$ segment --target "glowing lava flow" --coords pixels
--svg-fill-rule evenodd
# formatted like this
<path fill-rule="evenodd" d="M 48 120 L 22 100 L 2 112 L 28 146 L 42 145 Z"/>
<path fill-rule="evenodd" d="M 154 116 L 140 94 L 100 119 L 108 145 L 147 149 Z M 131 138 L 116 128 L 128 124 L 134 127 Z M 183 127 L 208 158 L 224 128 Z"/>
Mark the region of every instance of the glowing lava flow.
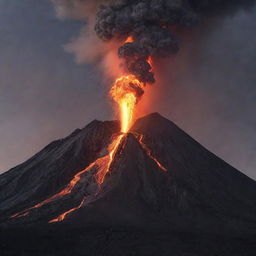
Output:
<path fill-rule="evenodd" d="M 91 163 L 88 167 L 74 176 L 74 177 L 63 190 L 49 198 L 23 211 L 17 213 L 11 216 L 11 218 L 23 217 L 27 216 L 32 209 L 40 208 L 40 207 L 57 199 L 66 195 L 70 194 L 81 179 L 83 174 L 89 171 L 94 167 L 96 167 L 98 171 L 95 175 L 96 180 L 99 185 L 103 183 L 106 175 L 109 171 L 112 163 L 115 157 L 115 155 L 124 137 L 124 133 L 116 137 L 107 149 L 109 153 L 105 156 L 98 158 L 95 162 Z M 84 202 L 84 200 L 83 200 L 80 206 L 76 208 L 70 210 L 62 214 L 57 218 L 49 222 L 56 222 L 62 220 L 64 219 L 66 215 L 74 211 L 82 206 Z M 64 216 L 63 219 L 62 218 L 61 216 Z"/>
<path fill-rule="evenodd" d="M 110 146 L 110 153 L 106 156 L 97 160 L 99 167 L 99 169 L 95 176 L 96 180 L 97 180 L 98 184 L 103 184 L 106 175 L 110 170 L 111 165 L 115 158 L 115 156 L 120 145 L 125 135 L 123 134 L 121 134 L 114 140 Z"/>
<path fill-rule="evenodd" d="M 143 90 L 144 84 L 139 81 L 134 75 L 127 75 L 117 79 L 114 84 L 110 91 L 110 95 L 113 99 L 119 106 L 119 110 L 121 122 L 121 132 L 126 133 L 128 132 L 132 124 L 134 116 L 134 112 L 136 104 L 137 104 L 144 92 Z"/>
<path fill-rule="evenodd" d="M 120 147 L 126 135 L 129 131 L 134 120 L 134 113 L 136 105 L 139 101 L 144 93 L 143 87 L 144 89 L 145 84 L 139 81 L 135 76 L 130 74 L 121 77 L 116 80 L 110 91 L 110 95 L 114 101 L 118 104 L 121 123 L 121 134 L 116 136 L 108 147 L 108 154 L 98 158 L 85 169 L 75 175 L 73 179 L 69 182 L 65 188 L 58 193 L 43 201 L 29 208 L 11 216 L 11 218 L 24 217 L 28 215 L 32 209 L 40 208 L 42 206 L 68 194 L 72 193 L 74 189 L 86 172 L 97 169 L 94 177 L 96 182 L 100 187 L 104 182 L 106 175 L 110 172 L 111 166 L 115 159 L 117 152 L 121 153 Z M 138 135 L 134 134 L 143 149 L 152 160 L 156 163 L 158 167 L 167 172 L 167 170 L 153 155 L 151 151 L 143 142 L 143 135 Z M 77 207 L 68 210 L 57 217 L 49 221 L 49 223 L 59 222 L 65 219 L 67 215 L 82 207 L 85 203 L 87 197 L 85 197 Z M 134 38 L 129 37 L 126 42 L 132 42 Z M 152 58 L 148 58 L 148 63 L 152 66 Z"/>
<path fill-rule="evenodd" d="M 56 218 L 48 222 L 49 223 L 59 222 L 64 220 L 67 215 L 81 208 L 85 201 L 85 197 L 81 202 L 78 207 L 73 208 L 67 211 L 60 215 Z"/>
<path fill-rule="evenodd" d="M 140 134 L 139 135 L 135 135 L 137 138 L 138 136 L 138 142 L 139 142 L 141 146 L 147 154 L 158 166 L 158 167 L 164 171 L 167 171 L 167 167 L 166 169 L 153 155 L 152 152 L 146 145 L 143 141 L 144 136 Z"/>
<path fill-rule="evenodd" d="M 11 216 L 11 218 L 21 217 L 26 216 L 28 215 L 30 210 L 34 209 L 39 208 L 44 205 L 53 201 L 63 196 L 71 193 L 75 186 L 80 180 L 82 175 L 89 170 L 94 166 L 94 163 L 92 163 L 85 169 L 75 175 L 74 177 L 68 184 L 65 188 L 58 193 L 47 199 L 25 210 L 17 213 Z"/>
<path fill-rule="evenodd" d="M 120 78 L 116 80 L 110 92 L 111 97 L 114 99 L 119 106 L 119 110 L 121 118 L 121 130 L 122 134 L 117 136 L 113 141 L 108 148 L 109 153 L 105 156 L 98 159 L 88 167 L 89 169 L 94 166 L 98 166 L 98 170 L 95 176 L 96 181 L 99 185 L 103 184 L 107 173 L 109 172 L 112 164 L 115 158 L 117 152 L 122 142 L 125 135 L 129 130 L 132 124 L 135 107 L 139 99 L 143 94 L 143 84 L 136 79 L 134 75 L 127 75 Z M 78 207 L 69 210 L 65 212 L 49 222 L 50 223 L 61 221 L 69 214 L 82 207 L 83 203 L 84 204 L 85 198 Z"/>
<path fill-rule="evenodd" d="M 117 150 L 118 150 L 123 138 L 124 138 L 124 134 L 121 135 L 120 135 L 115 139 L 113 141 L 109 147 L 109 154 L 103 157 L 99 158 L 89 166 L 86 170 L 86 171 L 91 169 L 92 167 L 96 166 L 98 170 L 96 174 L 95 173 L 95 178 L 97 182 L 99 185 L 103 184 L 106 175 L 110 170 L 111 165 L 115 157 Z M 81 202 L 78 207 L 73 208 L 61 214 L 56 218 L 52 220 L 49 221 L 49 223 L 59 222 L 64 220 L 67 215 L 81 208 L 85 202 L 86 198 L 86 196 Z"/>

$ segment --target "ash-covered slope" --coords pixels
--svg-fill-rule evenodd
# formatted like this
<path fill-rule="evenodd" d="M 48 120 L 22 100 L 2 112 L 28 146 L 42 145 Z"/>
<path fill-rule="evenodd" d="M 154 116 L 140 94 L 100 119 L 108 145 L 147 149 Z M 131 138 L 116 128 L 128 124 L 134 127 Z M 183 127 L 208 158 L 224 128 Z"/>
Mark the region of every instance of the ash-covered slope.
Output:
<path fill-rule="evenodd" d="M 69 136 L 63 139 L 58 140 L 51 143 L 29 160 L 5 173 L 0 176 L 0 219 L 4 219 L 14 213 L 28 207 L 45 199 L 64 188 L 73 177 L 77 173 L 94 161 L 102 149 L 110 143 L 113 134 L 120 130 L 118 122 L 106 122 L 94 121 L 82 129 L 77 129 Z"/>
<path fill-rule="evenodd" d="M 116 151 L 114 159 L 102 184 L 97 183 L 95 176 L 97 172 L 98 165 L 89 165 L 98 158 L 107 154 L 107 148 L 113 136 L 118 133 L 118 124 L 114 122 L 94 122 L 82 130 L 77 131 L 65 139 L 51 144 L 27 162 L 0 176 L 0 207 L 3 224 L 28 224 L 47 223 L 53 220 L 59 223 L 66 223 L 74 226 L 79 225 L 127 226 L 194 231 L 221 232 L 255 232 L 256 224 L 256 183 L 208 151 L 171 122 L 157 114 L 152 114 L 137 121 L 129 134 L 125 135 Z M 62 191 L 76 175 L 84 169 L 87 170 L 79 176 L 79 180 L 69 193 L 61 194 L 38 207 L 26 210 Z M 17 212 L 22 212 L 14 218 L 7 218 Z"/>

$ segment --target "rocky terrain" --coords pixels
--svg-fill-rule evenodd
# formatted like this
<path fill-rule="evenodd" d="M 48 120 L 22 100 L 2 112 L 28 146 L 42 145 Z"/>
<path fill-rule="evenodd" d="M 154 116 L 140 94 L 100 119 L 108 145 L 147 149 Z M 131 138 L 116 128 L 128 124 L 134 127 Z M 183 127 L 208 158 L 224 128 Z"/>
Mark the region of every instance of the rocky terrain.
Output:
<path fill-rule="evenodd" d="M 55 141 L 27 161 L 0 176 L 0 202 L 1 250 L 7 255 L 80 255 L 240 255 L 256 255 L 256 182 L 232 167 L 206 149 L 170 121 L 155 113 L 137 120 L 129 134 L 125 135 L 117 150 L 108 172 L 102 184 L 97 183 L 95 176 L 97 172 L 97 165 L 90 167 L 91 163 L 108 154 L 108 146 L 115 137 L 120 135 L 118 122 L 106 122 L 94 121 L 83 129 L 78 129 L 65 139 Z M 79 173 L 79 180 L 70 189 L 70 183 Z M 68 212 L 63 219 L 58 219 L 64 212 Z M 15 239 L 16 246 L 10 246 Z"/>

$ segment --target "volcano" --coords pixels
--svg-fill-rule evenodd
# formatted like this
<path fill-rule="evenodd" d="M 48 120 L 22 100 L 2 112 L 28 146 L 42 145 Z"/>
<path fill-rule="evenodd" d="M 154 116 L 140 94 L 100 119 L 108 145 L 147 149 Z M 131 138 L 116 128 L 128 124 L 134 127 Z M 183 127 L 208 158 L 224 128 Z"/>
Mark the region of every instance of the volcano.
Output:
<path fill-rule="evenodd" d="M 87 229 L 92 227 L 140 229 L 155 230 L 164 232 L 203 233 L 219 235 L 255 235 L 256 225 L 256 182 L 246 176 L 210 152 L 193 139 L 174 124 L 157 113 L 154 113 L 137 120 L 128 134 L 120 134 L 120 126 L 118 121 L 94 121 L 82 129 L 75 130 L 70 136 L 53 142 L 26 162 L 14 168 L 0 176 L 0 218 L 2 227 L 31 227 L 40 226 L 55 228 L 65 225 L 73 228 L 80 227 Z M 120 142 L 113 153 L 111 162 L 109 160 L 109 145 L 121 136 Z M 97 177 L 102 174 L 100 181 Z"/>

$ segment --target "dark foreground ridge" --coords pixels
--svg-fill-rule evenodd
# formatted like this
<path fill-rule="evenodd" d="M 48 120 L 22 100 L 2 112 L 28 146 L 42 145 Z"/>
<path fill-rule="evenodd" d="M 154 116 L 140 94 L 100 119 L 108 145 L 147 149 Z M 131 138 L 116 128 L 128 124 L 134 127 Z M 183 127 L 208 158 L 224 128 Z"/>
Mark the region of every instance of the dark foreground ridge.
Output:
<path fill-rule="evenodd" d="M 171 122 L 156 113 L 137 120 L 129 134 L 125 136 L 102 183 L 96 183 L 97 165 L 90 167 L 91 163 L 107 155 L 107 149 L 115 137 L 119 135 L 119 122 L 106 122 L 94 121 L 84 128 L 77 130 L 67 137 L 50 144 L 32 158 L 0 176 L 0 201 L 1 251 L 6 255 L 171 255 L 256 255 L 255 241 L 256 237 L 256 182 L 241 173 L 207 150 Z"/>

